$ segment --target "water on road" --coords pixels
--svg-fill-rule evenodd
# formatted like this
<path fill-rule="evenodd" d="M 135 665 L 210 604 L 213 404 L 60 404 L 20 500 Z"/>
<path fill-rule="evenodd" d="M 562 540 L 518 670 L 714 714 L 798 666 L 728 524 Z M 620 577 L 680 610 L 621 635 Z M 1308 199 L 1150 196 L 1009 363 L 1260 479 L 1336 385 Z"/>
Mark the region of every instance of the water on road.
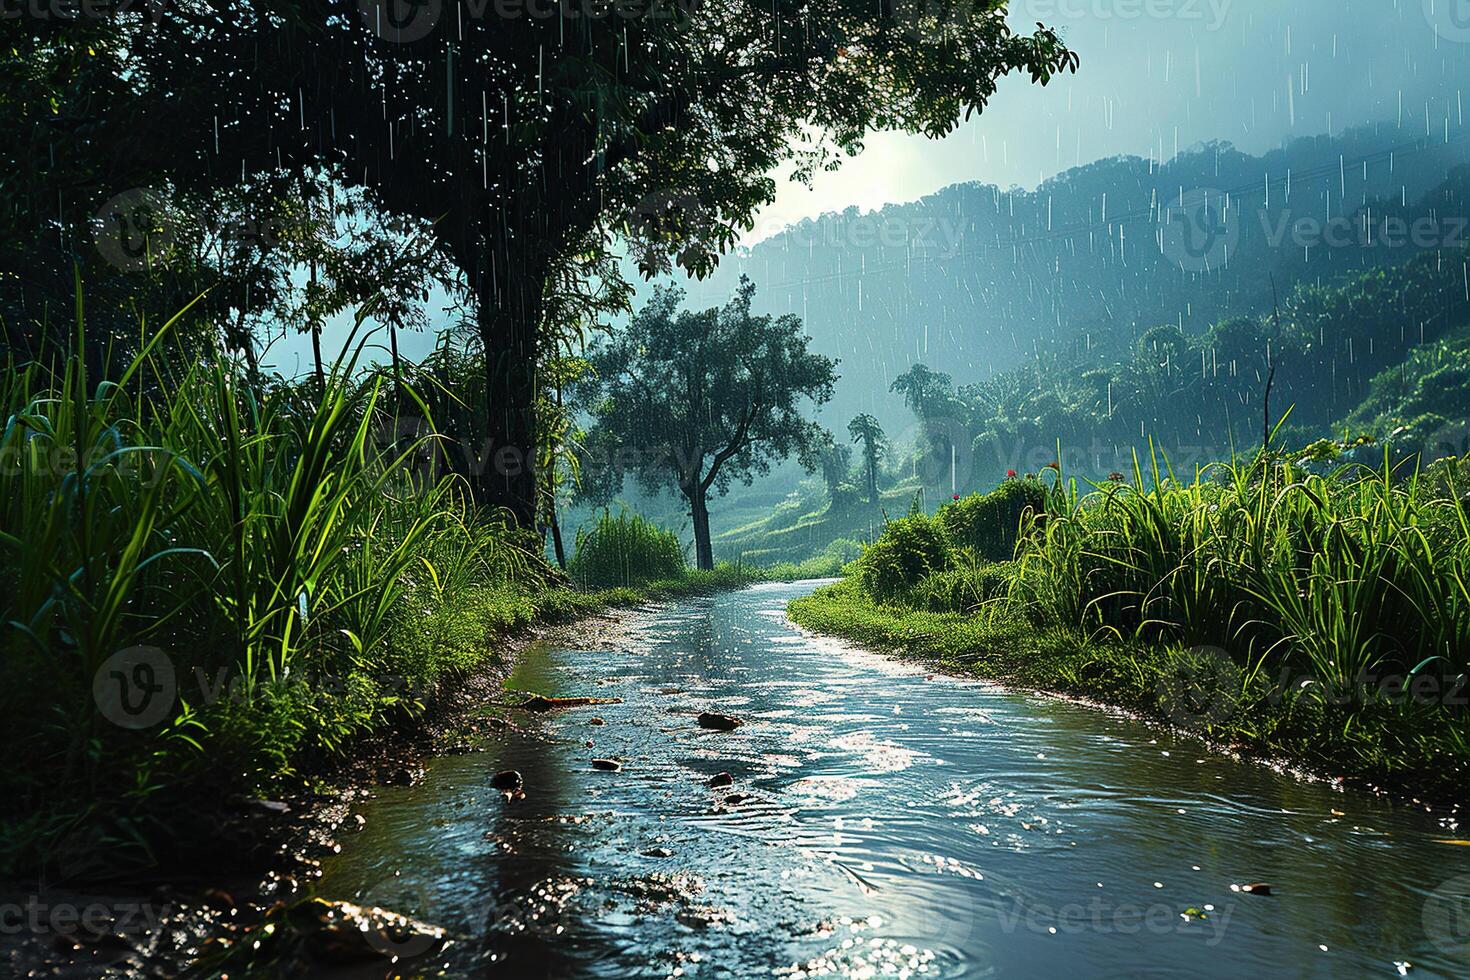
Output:
<path fill-rule="evenodd" d="M 382 788 L 364 811 L 367 823 L 326 866 L 321 893 L 398 909 L 447 927 L 458 939 L 429 969 L 449 976 L 582 977 L 1211 977 L 1470 976 L 1470 878 L 1470 847 L 1445 842 L 1469 836 L 1449 818 L 1230 760 L 1122 716 L 971 680 L 934 676 L 926 668 L 804 634 L 786 622 L 784 604 L 814 585 L 761 587 L 632 612 L 613 642 L 533 646 L 508 684 L 522 691 L 623 701 L 521 718 L 521 730 L 494 735 L 487 752 L 436 759 L 420 785 Z M 502 768 L 524 774 L 526 799 L 507 804 L 490 784 Z M 731 733 L 699 728 L 703 710 L 739 716 L 746 724 Z M 618 773 L 593 769 L 593 758 L 621 760 Z M 1254 881 L 1271 885 L 1270 896 L 1234 890 Z M 705 785 L 721 771 L 734 778 L 728 788 Z"/>

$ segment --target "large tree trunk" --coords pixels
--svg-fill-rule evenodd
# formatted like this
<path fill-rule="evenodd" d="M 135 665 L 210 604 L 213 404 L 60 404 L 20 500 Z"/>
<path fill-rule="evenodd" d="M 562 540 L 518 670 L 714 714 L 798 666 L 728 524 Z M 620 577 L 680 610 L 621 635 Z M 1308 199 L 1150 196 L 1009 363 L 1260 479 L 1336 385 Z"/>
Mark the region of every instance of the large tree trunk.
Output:
<path fill-rule="evenodd" d="M 695 541 L 696 563 L 699 570 L 712 570 L 714 567 L 707 501 L 702 487 L 696 487 L 689 497 Z"/>
<path fill-rule="evenodd" d="M 481 274 L 477 318 L 485 360 L 487 417 L 484 444 L 479 448 L 477 490 L 482 504 L 506 509 L 521 528 L 534 529 L 538 502 L 535 467 L 537 443 L 535 411 L 538 340 L 545 275 L 545 265 L 501 244 L 492 251 L 494 274 Z"/>

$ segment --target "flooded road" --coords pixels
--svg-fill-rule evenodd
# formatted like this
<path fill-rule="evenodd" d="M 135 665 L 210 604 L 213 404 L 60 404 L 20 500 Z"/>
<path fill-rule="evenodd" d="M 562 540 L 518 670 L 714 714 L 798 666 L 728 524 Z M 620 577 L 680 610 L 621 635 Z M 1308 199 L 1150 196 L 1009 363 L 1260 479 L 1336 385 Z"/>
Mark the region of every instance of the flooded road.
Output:
<path fill-rule="evenodd" d="M 622 698 L 622 702 L 519 717 L 523 730 L 496 735 L 484 753 L 438 758 L 418 786 L 382 788 L 363 811 L 367 823 L 325 867 L 320 893 L 394 908 L 447 927 L 458 940 L 425 970 L 452 976 L 683 977 L 830 976 L 843 977 L 1470 976 L 1470 878 L 1470 847 L 1439 842 L 1470 836 L 1440 814 L 1388 804 L 1205 753 L 1198 745 L 1101 711 L 966 680 L 928 676 L 924 668 L 800 633 L 784 619 L 785 602 L 816 587 L 806 583 L 762 587 L 630 613 L 616 641 L 594 650 L 534 646 L 508 686 L 547 695 Z M 499 769 L 521 770 L 527 799 L 507 805 L 490 783 Z M 701 711 L 725 712 L 746 720 L 734 733 L 699 728 Z M 1270 896 L 1231 889 L 1253 881 L 1270 883 Z M 593 758 L 619 759 L 622 772 L 596 771 Z M 705 785 L 721 771 L 734 777 L 729 788 Z"/>

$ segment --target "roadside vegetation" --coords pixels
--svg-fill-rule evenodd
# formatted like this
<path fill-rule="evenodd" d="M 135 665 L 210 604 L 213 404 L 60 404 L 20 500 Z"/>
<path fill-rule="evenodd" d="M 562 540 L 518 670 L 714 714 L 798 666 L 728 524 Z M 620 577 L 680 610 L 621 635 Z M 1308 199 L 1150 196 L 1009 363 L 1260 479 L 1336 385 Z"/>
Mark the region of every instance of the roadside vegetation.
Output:
<path fill-rule="evenodd" d="M 263 380 L 225 358 L 179 357 L 171 322 L 123 366 L 99 380 L 87 368 L 103 355 L 88 348 L 79 304 L 74 354 L 7 370 L 0 382 L 0 636 L 0 730 L 18 763 L 5 769 L 0 868 L 75 871 L 77 861 L 122 870 L 187 859 L 188 849 L 209 845 L 218 813 L 301 784 L 323 765 L 350 753 L 364 735 L 416 724 L 441 688 L 506 652 L 506 639 L 535 623 L 573 617 L 613 605 L 745 584 L 761 571 L 739 565 L 692 573 L 677 539 L 634 516 L 606 517 L 580 541 L 571 565 L 577 588 L 546 558 L 540 538 L 473 504 L 463 476 L 433 476 L 422 464 L 438 439 L 426 403 L 390 372 L 363 368 L 351 350 L 319 378 Z M 404 404 L 420 413 L 413 428 L 397 422 Z"/>
<path fill-rule="evenodd" d="M 1443 798 L 1461 793 L 1470 770 L 1466 699 L 1470 696 L 1470 523 L 1466 510 L 1467 462 L 1449 458 L 1423 468 L 1326 464 L 1321 446 L 1309 453 L 1204 468 L 1192 479 L 1176 479 L 1162 459 L 1100 484 L 1082 484 L 1049 467 L 1039 479 L 1008 480 L 998 491 L 893 521 L 842 582 L 790 605 L 794 621 L 818 631 L 941 661 L 948 667 L 1120 705 L 1244 751 L 1286 757 L 1322 772 Z"/>

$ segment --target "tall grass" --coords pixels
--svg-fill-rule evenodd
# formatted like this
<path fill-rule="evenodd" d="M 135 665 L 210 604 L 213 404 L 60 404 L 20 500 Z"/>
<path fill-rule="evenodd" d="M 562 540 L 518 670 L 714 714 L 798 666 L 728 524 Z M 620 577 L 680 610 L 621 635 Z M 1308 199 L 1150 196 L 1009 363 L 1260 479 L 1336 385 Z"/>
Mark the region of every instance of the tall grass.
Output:
<path fill-rule="evenodd" d="M 353 351 L 340 358 L 322 390 L 278 382 L 259 390 L 225 364 L 179 364 L 153 356 L 163 332 L 111 381 L 88 378 L 80 300 L 75 354 L 53 366 L 31 365 L 7 371 L 0 388 L 0 687 L 6 697 L 0 725 L 14 760 L 3 778 L 10 835 L 0 840 L 0 859 L 29 861 L 27 849 L 105 809 L 124 836 L 146 839 L 168 821 L 154 803 L 179 793 L 196 800 L 271 784 L 305 753 L 337 751 L 354 735 L 409 707 L 444 672 L 483 652 L 484 632 L 434 619 L 434 609 L 477 603 L 466 615 L 493 619 L 492 597 L 541 588 L 545 562 L 494 521 L 473 513 L 459 484 L 416 477 L 406 463 L 417 447 L 380 441 L 377 432 L 392 431 L 381 378 L 360 378 Z M 94 696 L 94 679 L 115 653 L 146 644 L 166 656 L 179 697 L 163 722 L 138 730 L 117 726 Z"/>
<path fill-rule="evenodd" d="M 1453 468 L 1443 464 L 1429 472 L 1396 472 L 1387 461 L 1376 471 L 1352 465 L 1324 475 L 1287 459 L 1264 471 L 1262 465 L 1227 464 L 1211 467 L 1187 485 L 1165 475 L 1156 461 L 1150 487 L 1137 473 L 1133 485 L 1109 485 L 1082 496 L 1073 488 L 1060 512 L 1036 528 L 1021 550 L 1016 594 L 1041 618 L 1119 637 L 1221 647 L 1247 669 L 1300 670 L 1332 685 L 1352 684 L 1364 676 L 1430 674 L 1446 682 L 1470 670 L 1470 524 Z"/>
<path fill-rule="evenodd" d="M 614 516 L 604 509 L 590 529 L 579 530 L 577 536 L 575 552 L 568 569 L 573 581 L 585 588 L 612 588 L 680 578 L 686 571 L 686 559 L 677 535 L 637 515 L 624 512 Z"/>

